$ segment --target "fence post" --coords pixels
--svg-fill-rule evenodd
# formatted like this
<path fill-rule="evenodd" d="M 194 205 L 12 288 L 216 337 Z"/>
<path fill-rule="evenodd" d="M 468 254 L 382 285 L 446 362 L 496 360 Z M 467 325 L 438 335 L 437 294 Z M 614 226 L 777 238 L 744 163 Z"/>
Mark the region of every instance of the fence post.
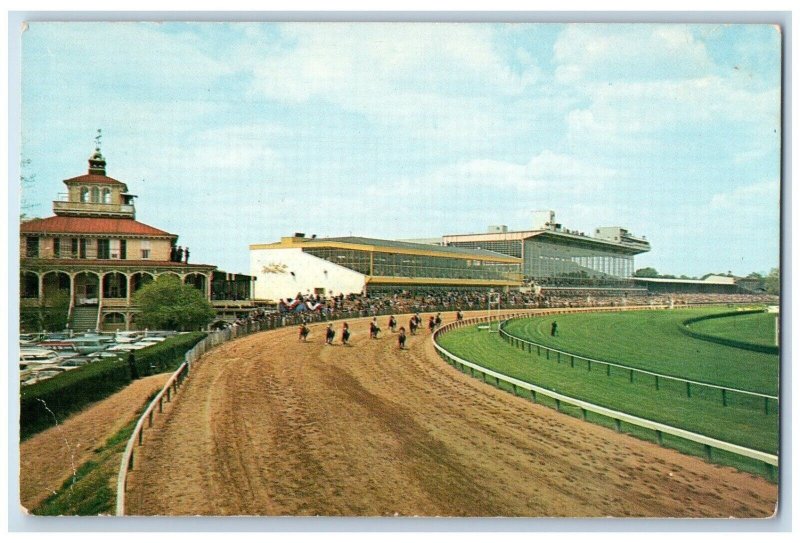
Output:
<path fill-rule="evenodd" d="M 655 388 L 658 392 L 659 388 L 659 376 L 657 375 L 655 375 Z"/>
<path fill-rule="evenodd" d="M 610 376 L 611 366 L 610 364 L 606 364 L 607 371 L 606 372 L 607 376 Z"/>
<path fill-rule="evenodd" d="M 571 367 L 574 368 L 574 355 L 570 355 L 571 360 L 570 361 Z"/>
<path fill-rule="evenodd" d="M 591 360 L 587 359 L 587 363 L 588 371 L 591 372 Z"/>
<path fill-rule="evenodd" d="M 560 406 L 561 402 L 560 399 L 555 399 L 556 405 L 557 412 L 558 411 L 560 411 Z"/>
<path fill-rule="evenodd" d="M 765 397 L 764 400 L 764 409 L 765 415 L 767 415 L 769 414 L 768 403 L 768 398 Z"/>
<path fill-rule="evenodd" d="M 656 430 L 657 441 L 659 446 L 663 446 L 663 432 L 659 430 Z"/>
<path fill-rule="evenodd" d="M 536 391 L 532 389 L 531 392 L 531 398 L 534 404 L 535 402 L 536 404 Z"/>
<path fill-rule="evenodd" d="M 614 419 L 615 429 L 617 432 L 621 432 L 621 423 L 620 419 Z"/>
<path fill-rule="evenodd" d="M 687 398 L 691 398 L 690 382 L 688 380 L 686 383 L 686 388 Z"/>
<path fill-rule="evenodd" d="M 629 381 L 631 383 L 633 383 L 634 375 L 634 374 L 633 370 L 630 370 Z"/>

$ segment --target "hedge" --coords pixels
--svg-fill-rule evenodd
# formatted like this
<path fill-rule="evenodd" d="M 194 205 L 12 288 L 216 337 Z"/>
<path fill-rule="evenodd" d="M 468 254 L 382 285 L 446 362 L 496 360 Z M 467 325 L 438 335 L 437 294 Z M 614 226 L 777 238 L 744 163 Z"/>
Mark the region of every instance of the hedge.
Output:
<path fill-rule="evenodd" d="M 22 388 L 20 408 L 20 439 L 23 440 L 58 423 L 90 403 L 104 399 L 130 383 L 133 379 L 127 360 L 127 355 L 123 353 L 121 359 L 105 359 L 68 371 L 49 379 Z M 138 377 L 141 377 L 174 369 L 182 362 L 185 352 L 206 336 L 204 332 L 177 335 L 157 345 L 134 352 L 135 361 Z"/>
<path fill-rule="evenodd" d="M 695 331 L 688 328 L 690 324 L 704 320 L 719 318 L 732 317 L 750 314 L 763 313 L 763 310 L 747 310 L 721 313 L 691 318 L 683 321 L 679 327 L 682 332 L 690 337 L 731 347 L 770 354 L 779 354 L 779 346 L 775 346 L 763 345 L 716 336 Z"/>

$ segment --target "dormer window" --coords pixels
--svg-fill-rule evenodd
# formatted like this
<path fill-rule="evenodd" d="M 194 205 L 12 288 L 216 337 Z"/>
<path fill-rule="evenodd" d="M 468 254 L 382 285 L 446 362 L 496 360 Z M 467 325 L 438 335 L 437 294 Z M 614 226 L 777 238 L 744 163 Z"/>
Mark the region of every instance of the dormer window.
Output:
<path fill-rule="evenodd" d="M 102 191 L 102 203 L 107 204 L 111 204 L 111 190 L 108 188 L 104 188 Z"/>
<path fill-rule="evenodd" d="M 100 199 L 100 192 L 98 187 L 93 187 L 91 190 L 91 201 L 94 203 L 99 203 Z"/>
<path fill-rule="evenodd" d="M 89 189 L 86 187 L 81 187 L 80 190 L 80 202 L 83 203 L 88 203 L 89 201 Z"/>

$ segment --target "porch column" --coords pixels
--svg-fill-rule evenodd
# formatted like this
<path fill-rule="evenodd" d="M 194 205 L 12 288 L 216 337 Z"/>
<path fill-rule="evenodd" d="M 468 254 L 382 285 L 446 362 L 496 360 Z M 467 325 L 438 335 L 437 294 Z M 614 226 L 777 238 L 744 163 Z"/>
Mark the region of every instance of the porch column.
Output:
<path fill-rule="evenodd" d="M 211 290 L 212 274 L 210 273 L 206 275 L 205 274 L 206 282 L 206 299 L 210 301 L 211 299 Z"/>
<path fill-rule="evenodd" d="M 37 273 L 38 283 L 38 298 L 40 307 L 44 303 L 44 273 Z"/>
<path fill-rule="evenodd" d="M 102 307 L 103 298 L 104 280 L 105 276 L 108 272 L 106 273 L 98 273 L 99 278 L 98 293 L 98 307 Z"/>

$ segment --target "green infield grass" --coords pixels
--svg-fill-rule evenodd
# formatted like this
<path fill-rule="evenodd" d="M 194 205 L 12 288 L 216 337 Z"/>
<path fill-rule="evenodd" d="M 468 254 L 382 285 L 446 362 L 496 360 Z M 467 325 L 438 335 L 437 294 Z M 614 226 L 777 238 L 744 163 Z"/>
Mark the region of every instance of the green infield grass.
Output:
<path fill-rule="evenodd" d="M 662 379 L 657 386 L 652 376 L 636 373 L 631 383 L 629 371 L 600 364 L 589 365 L 584 361 L 553 353 L 523 351 L 504 341 L 499 334 L 478 330 L 474 325 L 443 334 L 438 341 L 443 347 L 457 356 L 509 376 L 585 401 L 750 448 L 776 454 L 778 447 L 778 423 L 777 404 L 771 399 L 765 414 L 763 400 L 730 396 L 724 407 L 718 390 L 694 390 L 688 398 L 684 384 Z M 593 350 L 591 340 L 577 341 L 579 322 L 584 332 L 612 329 L 619 339 L 623 334 L 619 325 L 612 325 L 607 318 L 613 315 L 623 322 L 640 317 L 643 323 L 634 327 L 637 333 L 652 328 L 660 331 L 660 342 L 654 341 L 649 345 L 674 353 L 683 352 L 706 353 L 730 348 L 694 339 L 677 332 L 672 334 L 676 318 L 681 321 L 687 318 L 684 311 L 572 315 L 558 315 L 559 331 L 564 330 L 563 334 L 554 338 L 548 335 L 553 317 L 511 321 L 518 327 L 544 330 L 559 349 L 574 351 L 583 346 L 584 354 L 606 359 L 634 365 L 631 361 L 611 350 L 612 342 L 602 342 Z M 661 364 L 651 361 L 646 365 L 641 362 L 636 366 L 654 370 L 673 369 L 670 373 L 678 375 L 681 366 L 671 357 L 666 357 Z M 634 351 L 646 352 L 642 345 L 649 343 L 641 340 L 622 342 L 629 357 Z M 725 376 L 714 376 L 712 370 L 692 368 L 698 377 L 719 381 Z M 694 348 L 672 346 L 688 342 L 696 344 Z M 597 317 L 601 324 L 594 328 L 588 322 Z M 732 367 L 738 363 L 736 359 L 727 358 L 727 364 Z M 665 319 L 663 313 L 683 313 Z M 770 356 L 744 351 L 749 355 Z M 732 369 L 731 373 L 740 374 L 742 370 Z M 689 311 L 689 316 L 697 315 L 697 311 Z M 688 363 L 696 365 L 698 359 L 693 359 Z M 773 366 L 777 373 L 777 360 Z"/>
<path fill-rule="evenodd" d="M 771 395 L 777 395 L 779 380 L 779 357 L 773 354 L 761 353 L 692 338 L 682 333 L 680 328 L 684 320 L 731 310 L 723 308 L 704 308 L 655 311 L 635 311 L 565 315 L 512 320 L 506 324 L 505 331 L 514 336 L 578 355 L 681 378 Z M 557 337 L 550 336 L 551 324 L 554 320 L 558 323 Z M 693 329 L 702 323 L 713 324 L 722 318 L 692 323 Z M 752 315 L 742 315 L 730 319 L 748 318 Z"/>
<path fill-rule="evenodd" d="M 689 325 L 693 331 L 730 340 L 741 341 L 758 345 L 769 346 L 775 345 L 775 325 L 777 314 L 765 313 L 748 314 L 710 319 L 694 322 Z"/>

